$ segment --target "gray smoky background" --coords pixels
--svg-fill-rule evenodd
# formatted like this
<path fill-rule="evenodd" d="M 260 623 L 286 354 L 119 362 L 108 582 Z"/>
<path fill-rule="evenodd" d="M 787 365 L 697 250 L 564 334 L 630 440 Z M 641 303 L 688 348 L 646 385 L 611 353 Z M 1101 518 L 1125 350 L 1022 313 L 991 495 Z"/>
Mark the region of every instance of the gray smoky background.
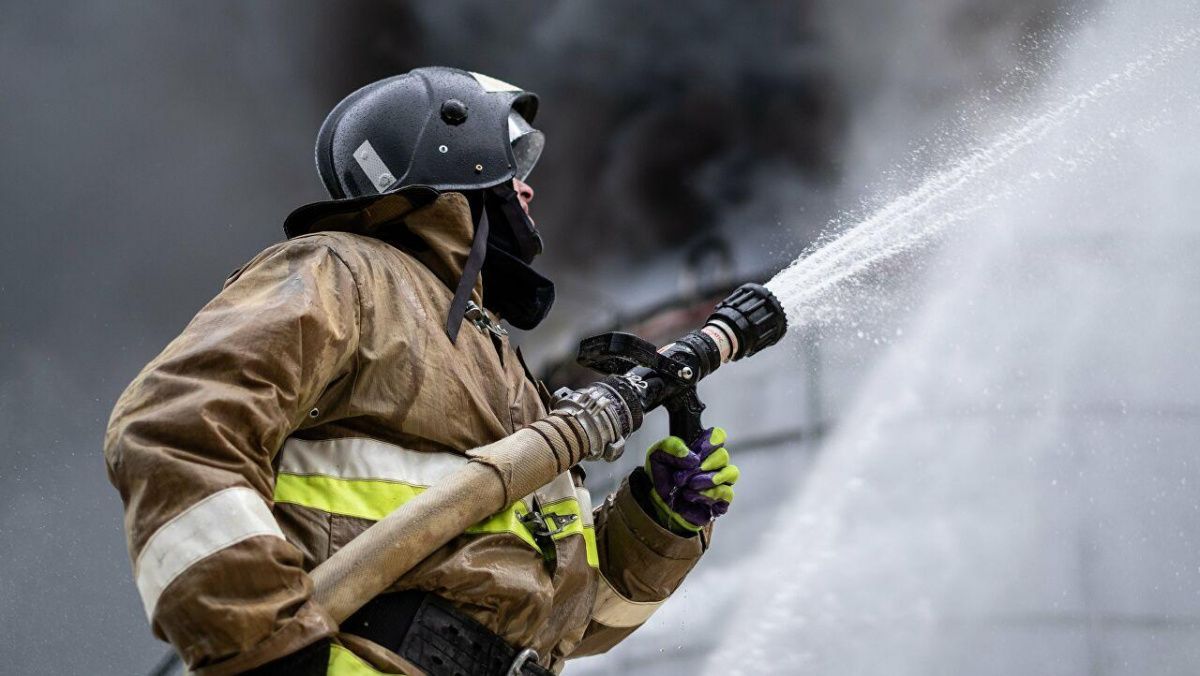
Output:
<path fill-rule="evenodd" d="M 345 94 L 365 83 L 423 65 L 440 64 L 481 71 L 540 93 L 547 150 L 534 176 L 535 214 L 548 246 L 539 266 L 559 284 L 559 302 L 544 330 L 521 337 L 544 368 L 590 328 L 678 293 L 690 253 L 721 240 L 737 278 L 759 277 L 795 258 L 839 209 L 857 207 L 891 167 L 937 154 L 910 144 L 953 124 L 963 102 L 987 91 L 1016 96 L 1037 81 L 1054 52 L 1054 34 L 1081 7 L 1057 0 L 939 0 L 893 3 L 865 0 L 606 2 L 104 2 L 60 2 L 4 2 L 0 14 L 0 203 L 3 207 L 3 261 L 0 265 L 0 613 L 0 673 L 138 674 L 152 667 L 164 648 L 150 634 L 131 576 L 118 497 L 106 480 L 100 445 L 110 409 L 123 388 L 217 290 L 227 274 L 282 235 L 281 222 L 294 207 L 325 198 L 312 161 L 312 142 L 325 113 Z M 645 663 L 613 653 L 613 663 L 635 670 Z M 609 674 L 601 660 L 578 669 Z"/>

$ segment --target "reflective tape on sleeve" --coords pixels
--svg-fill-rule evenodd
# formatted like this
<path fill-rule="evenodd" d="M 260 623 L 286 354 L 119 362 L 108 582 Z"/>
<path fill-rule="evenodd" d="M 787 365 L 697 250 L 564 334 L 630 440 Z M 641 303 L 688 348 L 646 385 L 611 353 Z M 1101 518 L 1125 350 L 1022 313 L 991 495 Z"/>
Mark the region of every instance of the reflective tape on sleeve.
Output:
<path fill-rule="evenodd" d="M 619 593 L 605 577 L 601 574 L 596 598 L 592 614 L 592 619 L 599 623 L 612 628 L 625 628 L 641 626 L 665 601 L 643 602 L 632 601 Z"/>
<path fill-rule="evenodd" d="M 191 506 L 160 527 L 150 538 L 140 553 L 135 564 L 135 578 L 147 616 L 153 623 L 153 614 L 159 598 L 165 588 L 198 561 L 246 539 L 260 535 L 271 535 L 282 539 L 283 535 L 267 504 L 256 491 L 245 487 L 231 487 L 210 495 Z"/>

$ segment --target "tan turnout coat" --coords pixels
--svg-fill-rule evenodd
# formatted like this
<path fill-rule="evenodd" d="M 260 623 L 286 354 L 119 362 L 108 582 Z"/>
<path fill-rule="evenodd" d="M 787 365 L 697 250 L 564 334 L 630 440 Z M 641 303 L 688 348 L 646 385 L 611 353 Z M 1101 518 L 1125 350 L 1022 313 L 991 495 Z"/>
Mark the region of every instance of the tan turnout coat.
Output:
<path fill-rule="evenodd" d="M 473 233 L 465 197 L 450 192 L 415 210 L 402 196 L 389 196 L 356 213 L 328 216 L 309 225 L 312 233 L 269 247 L 229 279 L 222 290 L 136 378 L 116 404 L 104 444 L 109 476 L 124 500 L 126 533 L 136 582 L 154 633 L 174 645 L 190 668 L 206 674 L 235 673 L 281 657 L 323 637 L 335 636 L 332 662 L 360 662 L 383 673 L 400 673 L 402 665 L 387 649 L 342 632 L 310 598 L 312 584 L 306 573 L 385 514 L 466 461 L 463 452 L 492 442 L 545 415 L 545 389 L 532 380 L 509 342 L 465 322 L 454 345 L 442 327 Z M 567 657 L 603 652 L 629 634 L 679 585 L 707 545 L 708 533 L 684 539 L 660 527 L 640 507 L 628 482 L 592 512 L 587 491 L 573 473 L 565 473 L 539 491 L 453 540 L 395 583 L 393 590 L 418 589 L 437 593 L 514 645 L 538 650 L 542 664 L 558 669 Z M 567 527 L 553 539 L 551 553 L 534 539 L 518 518 L 533 508 L 566 516 Z"/>

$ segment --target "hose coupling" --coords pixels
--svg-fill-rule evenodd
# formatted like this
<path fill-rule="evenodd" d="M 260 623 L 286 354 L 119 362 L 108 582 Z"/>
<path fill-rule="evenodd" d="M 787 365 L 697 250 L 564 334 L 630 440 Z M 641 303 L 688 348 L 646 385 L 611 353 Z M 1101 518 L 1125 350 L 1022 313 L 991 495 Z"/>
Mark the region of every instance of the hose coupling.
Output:
<path fill-rule="evenodd" d="M 597 460 L 614 461 L 622 455 L 626 438 L 635 428 L 632 412 L 623 397 L 608 383 L 598 382 L 576 390 L 562 388 L 555 392 L 552 412 L 575 419 L 587 433 L 589 447 L 581 456 L 586 460 Z"/>

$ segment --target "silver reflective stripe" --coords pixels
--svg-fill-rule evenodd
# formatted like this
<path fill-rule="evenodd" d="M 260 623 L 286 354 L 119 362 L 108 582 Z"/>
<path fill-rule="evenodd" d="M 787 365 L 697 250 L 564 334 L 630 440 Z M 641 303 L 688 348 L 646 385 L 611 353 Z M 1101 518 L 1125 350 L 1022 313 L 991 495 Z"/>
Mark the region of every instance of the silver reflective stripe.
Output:
<path fill-rule="evenodd" d="M 256 491 L 245 487 L 231 487 L 210 495 L 179 514 L 159 528 L 149 539 L 135 562 L 135 577 L 148 619 L 153 623 L 153 614 L 159 598 L 165 588 L 180 575 L 197 562 L 221 550 L 254 536 L 271 535 L 282 539 L 283 535 L 274 519 L 266 502 Z"/>
<path fill-rule="evenodd" d="M 396 178 L 384 162 L 375 151 L 369 141 L 364 141 L 353 153 L 355 160 L 379 193 L 383 193 L 387 189 L 395 184 Z"/>
<path fill-rule="evenodd" d="M 517 87 L 501 80 L 476 72 L 469 72 L 482 87 L 485 91 L 490 93 L 495 92 L 522 91 Z"/>
<path fill-rule="evenodd" d="M 570 499 L 575 499 L 577 496 L 573 478 L 569 472 L 564 472 L 555 477 L 552 481 L 537 489 L 534 493 L 541 504 L 546 505 L 558 503 Z"/>
<path fill-rule="evenodd" d="M 582 522 L 585 527 L 594 527 L 593 516 L 593 511 L 591 497 L 589 490 L 583 486 L 577 486 L 575 491 L 580 508 Z"/>
<path fill-rule="evenodd" d="M 423 487 L 428 487 L 469 463 L 468 457 L 442 452 L 421 452 L 367 438 L 348 438 L 313 441 L 289 438 L 280 451 L 278 472 L 299 475 L 320 475 L 345 479 L 385 480 Z"/>
<path fill-rule="evenodd" d="M 620 628 L 637 627 L 644 623 L 665 601 L 647 602 L 636 602 L 625 597 L 615 590 L 610 582 L 601 574 L 596 598 L 592 614 L 592 619 L 599 623 L 612 628 Z"/>

